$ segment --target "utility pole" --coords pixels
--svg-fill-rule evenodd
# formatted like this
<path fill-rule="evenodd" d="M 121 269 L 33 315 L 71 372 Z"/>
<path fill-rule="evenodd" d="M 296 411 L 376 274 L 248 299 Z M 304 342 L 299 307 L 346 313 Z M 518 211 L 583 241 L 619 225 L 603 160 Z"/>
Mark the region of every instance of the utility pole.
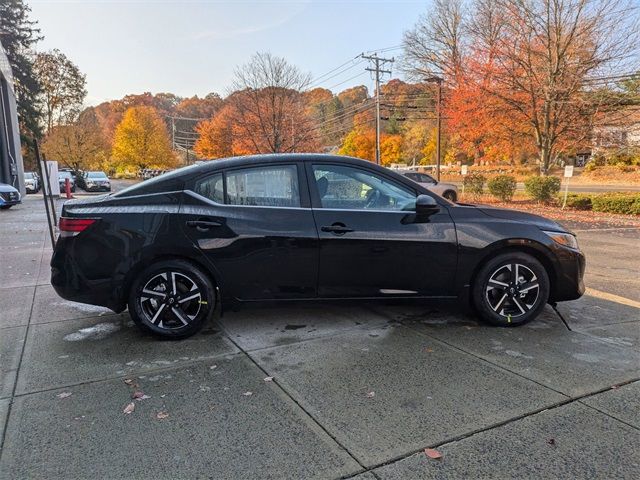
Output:
<path fill-rule="evenodd" d="M 442 84 L 443 80 L 441 77 L 433 76 L 425 79 L 425 82 L 436 83 L 437 87 L 437 138 L 436 153 L 437 157 L 436 162 L 436 177 L 437 181 L 440 181 L 441 159 L 441 123 L 442 117 L 441 113 L 442 99 Z"/>
<path fill-rule="evenodd" d="M 375 54 L 368 56 L 362 54 L 361 57 L 368 60 L 372 63 L 370 67 L 365 69 L 366 70 L 375 73 L 375 85 L 376 119 L 376 164 L 381 164 L 380 151 L 380 80 L 381 74 L 387 73 L 391 75 L 391 70 L 384 70 L 383 68 L 386 63 L 393 63 L 395 58 L 388 59 L 380 57 Z"/>
<path fill-rule="evenodd" d="M 171 117 L 172 131 L 172 149 L 175 150 L 176 150 L 175 139 L 175 118 L 173 117 Z"/>

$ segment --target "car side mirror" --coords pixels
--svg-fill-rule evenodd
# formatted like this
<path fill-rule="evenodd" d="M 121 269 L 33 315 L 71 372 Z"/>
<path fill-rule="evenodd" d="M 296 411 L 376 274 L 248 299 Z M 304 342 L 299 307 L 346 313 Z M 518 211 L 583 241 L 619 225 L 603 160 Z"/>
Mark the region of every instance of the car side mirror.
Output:
<path fill-rule="evenodd" d="M 431 196 L 424 194 L 420 194 L 416 199 L 416 215 L 419 217 L 428 217 L 438 212 L 440 209 L 435 199 Z"/>

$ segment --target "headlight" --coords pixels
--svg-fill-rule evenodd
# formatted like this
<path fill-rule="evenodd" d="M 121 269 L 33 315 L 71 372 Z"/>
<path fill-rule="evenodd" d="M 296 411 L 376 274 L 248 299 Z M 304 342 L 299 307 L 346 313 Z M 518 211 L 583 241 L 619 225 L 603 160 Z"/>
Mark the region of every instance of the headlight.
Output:
<path fill-rule="evenodd" d="M 556 232 L 548 231 L 544 231 L 544 233 L 553 239 L 557 243 L 570 248 L 577 250 L 579 250 L 578 242 L 575 236 L 571 234 L 567 233 Z"/>

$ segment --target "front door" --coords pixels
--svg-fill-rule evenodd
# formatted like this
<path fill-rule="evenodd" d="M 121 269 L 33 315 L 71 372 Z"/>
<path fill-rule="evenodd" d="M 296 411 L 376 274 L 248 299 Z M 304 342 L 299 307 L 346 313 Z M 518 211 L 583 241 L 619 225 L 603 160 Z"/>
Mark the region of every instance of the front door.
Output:
<path fill-rule="evenodd" d="M 413 188 L 387 176 L 376 170 L 353 165 L 314 163 L 307 166 L 314 215 L 320 241 L 320 256 L 318 294 L 322 297 L 451 296 L 457 260 L 457 248 L 454 225 L 444 204 L 439 212 L 416 223 L 414 211 L 417 193 Z"/>
<path fill-rule="evenodd" d="M 303 166 L 294 163 L 239 168 L 207 175 L 195 181 L 180 208 L 184 231 L 206 256 L 220 277 L 224 294 L 243 300 L 253 300 L 275 298 L 308 298 L 316 296 L 318 256 L 318 240 L 303 173 Z"/>

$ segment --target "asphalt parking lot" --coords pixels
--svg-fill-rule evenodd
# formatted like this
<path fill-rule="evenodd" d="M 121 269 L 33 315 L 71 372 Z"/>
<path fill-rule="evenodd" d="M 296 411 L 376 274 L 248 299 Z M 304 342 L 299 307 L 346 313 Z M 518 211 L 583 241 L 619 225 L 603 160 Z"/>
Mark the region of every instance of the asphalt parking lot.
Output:
<path fill-rule="evenodd" d="M 640 228 L 601 229 L 572 224 L 587 255 L 587 295 L 578 301 L 547 308 L 541 318 L 516 330 L 486 327 L 451 306 L 378 304 L 263 307 L 229 312 L 198 335 L 180 342 L 158 341 L 136 330 L 126 313 L 116 315 L 105 309 L 69 302 L 57 297 L 49 283 L 50 248 L 41 197 L 28 197 L 22 205 L 0 213 L 0 247 L 3 281 L 0 287 L 0 478 L 356 478 L 360 480 L 424 478 L 640 478 Z M 423 449 L 435 448 L 443 458 L 429 459 Z"/>

